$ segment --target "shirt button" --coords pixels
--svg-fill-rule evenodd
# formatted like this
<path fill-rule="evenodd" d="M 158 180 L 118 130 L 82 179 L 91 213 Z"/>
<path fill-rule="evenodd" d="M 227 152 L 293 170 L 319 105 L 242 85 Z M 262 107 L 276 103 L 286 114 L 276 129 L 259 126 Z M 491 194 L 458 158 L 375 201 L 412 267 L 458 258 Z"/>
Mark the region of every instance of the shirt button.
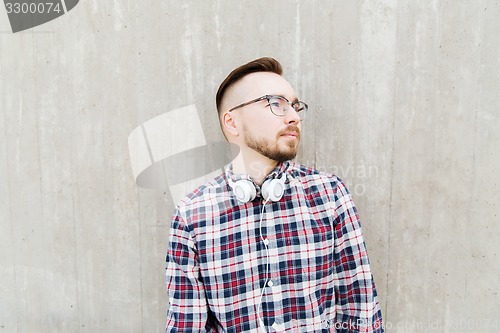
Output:
<path fill-rule="evenodd" d="M 264 244 L 267 246 L 269 244 L 269 240 L 267 239 L 268 238 L 264 239 Z"/>
<path fill-rule="evenodd" d="M 268 281 L 267 285 L 270 287 L 272 287 L 274 285 L 273 281 Z"/>
<path fill-rule="evenodd" d="M 272 325 L 272 328 L 276 330 L 277 330 L 277 329 L 279 326 L 275 321 Z"/>

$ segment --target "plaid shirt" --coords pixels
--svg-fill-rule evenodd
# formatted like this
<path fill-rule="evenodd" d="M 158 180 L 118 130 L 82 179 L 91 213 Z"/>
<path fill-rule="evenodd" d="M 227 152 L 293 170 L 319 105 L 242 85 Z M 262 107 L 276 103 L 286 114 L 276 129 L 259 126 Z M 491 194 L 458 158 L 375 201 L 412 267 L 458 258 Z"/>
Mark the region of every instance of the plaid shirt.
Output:
<path fill-rule="evenodd" d="M 195 190 L 177 205 L 172 221 L 166 271 L 169 306 L 167 316 L 167 332 L 258 332 L 343 332 L 383 332 L 381 312 L 357 213 L 350 195 L 339 178 L 290 162 L 282 162 L 267 178 L 276 178 L 286 173 L 285 193 L 279 202 L 267 202 L 262 199 L 258 185 L 256 199 L 244 204 L 238 203 L 226 179 L 238 180 L 227 165 L 222 174 Z"/>

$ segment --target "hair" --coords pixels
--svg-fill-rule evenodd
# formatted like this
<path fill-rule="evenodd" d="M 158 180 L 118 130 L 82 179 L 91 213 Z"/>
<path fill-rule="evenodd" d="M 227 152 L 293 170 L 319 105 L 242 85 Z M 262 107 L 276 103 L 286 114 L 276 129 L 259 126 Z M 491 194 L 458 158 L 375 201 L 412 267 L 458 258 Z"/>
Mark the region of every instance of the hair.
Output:
<path fill-rule="evenodd" d="M 216 106 L 219 113 L 222 100 L 227 89 L 245 76 L 252 73 L 259 72 L 272 72 L 282 76 L 282 66 L 276 59 L 268 57 L 264 57 L 252 61 L 246 64 L 240 66 L 232 71 L 225 79 L 220 85 L 216 94 Z"/>

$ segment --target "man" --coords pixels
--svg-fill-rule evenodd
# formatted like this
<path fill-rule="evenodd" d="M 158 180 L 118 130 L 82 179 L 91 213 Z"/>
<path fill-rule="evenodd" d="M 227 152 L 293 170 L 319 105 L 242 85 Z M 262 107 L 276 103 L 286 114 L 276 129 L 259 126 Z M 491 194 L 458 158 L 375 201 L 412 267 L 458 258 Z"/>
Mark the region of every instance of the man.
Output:
<path fill-rule="evenodd" d="M 240 152 L 236 159 L 216 178 L 195 190 L 177 205 L 172 221 L 166 271 L 169 300 L 167 332 L 383 332 L 381 313 L 355 206 L 344 184 L 336 176 L 322 173 L 290 161 L 296 156 L 301 134 L 301 123 L 309 106 L 298 100 L 292 87 L 282 76 L 282 66 L 273 58 L 260 58 L 237 68 L 223 81 L 217 93 L 216 100 L 222 131 L 229 142 L 239 145 Z"/>

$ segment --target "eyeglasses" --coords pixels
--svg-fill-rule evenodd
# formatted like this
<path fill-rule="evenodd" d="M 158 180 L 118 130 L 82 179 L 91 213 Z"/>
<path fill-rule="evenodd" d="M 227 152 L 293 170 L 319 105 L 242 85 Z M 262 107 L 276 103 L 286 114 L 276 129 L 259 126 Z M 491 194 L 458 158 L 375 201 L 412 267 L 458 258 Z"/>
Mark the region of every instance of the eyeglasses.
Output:
<path fill-rule="evenodd" d="M 285 116 L 290 106 L 298 113 L 301 120 L 305 119 L 308 108 L 307 104 L 301 101 L 296 101 L 292 102 L 288 101 L 285 97 L 277 95 L 265 95 L 258 98 L 244 103 L 230 109 L 229 112 L 247 105 L 258 102 L 263 100 L 267 100 L 269 104 L 270 109 L 273 114 L 277 116 Z"/>

